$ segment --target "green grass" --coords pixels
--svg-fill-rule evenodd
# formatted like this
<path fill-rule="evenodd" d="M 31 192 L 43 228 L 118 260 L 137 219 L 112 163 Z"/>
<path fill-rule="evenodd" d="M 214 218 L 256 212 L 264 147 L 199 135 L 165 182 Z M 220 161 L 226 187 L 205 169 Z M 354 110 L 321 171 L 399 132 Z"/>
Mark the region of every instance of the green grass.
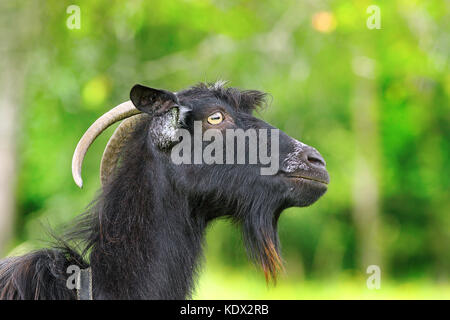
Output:
<path fill-rule="evenodd" d="M 240 273 L 222 268 L 218 271 L 207 270 L 201 275 L 194 299 L 403 299 L 450 299 L 450 284 L 441 285 L 419 280 L 401 282 L 391 281 L 381 281 L 381 288 L 377 290 L 369 290 L 366 286 L 366 279 L 362 277 L 344 277 L 328 281 L 311 280 L 303 281 L 294 281 L 281 278 L 276 285 L 266 285 L 263 274 L 244 272 Z"/>

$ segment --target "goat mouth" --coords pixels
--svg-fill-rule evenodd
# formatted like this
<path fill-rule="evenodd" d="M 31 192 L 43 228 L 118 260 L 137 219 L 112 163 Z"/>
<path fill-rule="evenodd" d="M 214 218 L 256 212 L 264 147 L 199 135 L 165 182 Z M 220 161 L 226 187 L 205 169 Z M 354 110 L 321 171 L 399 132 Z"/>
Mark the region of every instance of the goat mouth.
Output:
<path fill-rule="evenodd" d="M 313 181 L 326 185 L 328 185 L 329 181 L 328 179 L 322 179 L 317 177 L 313 177 L 301 175 L 288 175 L 286 176 L 288 179 L 299 180 L 306 180 Z"/>

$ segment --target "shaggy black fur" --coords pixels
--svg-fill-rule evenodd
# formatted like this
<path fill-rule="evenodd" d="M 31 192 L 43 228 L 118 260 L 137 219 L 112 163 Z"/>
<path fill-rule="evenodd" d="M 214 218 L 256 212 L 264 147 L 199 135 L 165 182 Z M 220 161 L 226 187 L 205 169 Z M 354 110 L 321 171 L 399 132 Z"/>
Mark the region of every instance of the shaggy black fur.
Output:
<path fill-rule="evenodd" d="M 83 268 L 91 265 L 93 276 L 93 295 L 95 299 L 185 299 L 191 296 L 196 272 L 201 261 L 202 243 L 208 222 L 218 217 L 227 216 L 241 225 L 244 238 L 250 257 L 263 268 L 267 278 L 274 278 L 281 266 L 277 229 L 278 216 L 286 207 L 310 205 L 326 191 L 326 185 L 317 181 L 318 175 L 328 182 L 328 177 L 323 162 L 317 152 L 314 162 L 308 163 L 308 157 L 298 162 L 309 165 L 308 173 L 316 180 L 294 179 L 288 178 L 288 172 L 283 171 L 283 160 L 295 151 L 296 141 L 280 131 L 280 173 L 274 176 L 260 176 L 259 165 L 176 165 L 171 162 L 169 150 L 162 150 L 154 143 L 150 133 L 154 118 L 148 115 L 148 121 L 142 122 L 131 135 L 129 142 L 122 151 L 121 164 L 90 208 L 59 241 L 56 248 L 37 251 L 21 257 L 8 258 L 0 262 L 0 299 L 76 299 L 75 291 L 66 288 L 67 267 L 74 264 Z M 273 128 L 266 123 L 251 116 L 252 110 L 264 103 L 264 94 L 258 91 L 242 91 L 216 84 L 211 86 L 201 84 L 181 92 L 177 95 L 178 103 L 190 109 L 182 122 L 185 129 L 192 130 L 194 120 L 204 121 L 209 115 L 218 110 L 224 114 L 226 120 L 218 129 L 235 128 Z M 73 249 L 73 244 L 84 249 L 79 253 Z M 306 146 L 305 152 L 311 153 L 311 148 Z"/>

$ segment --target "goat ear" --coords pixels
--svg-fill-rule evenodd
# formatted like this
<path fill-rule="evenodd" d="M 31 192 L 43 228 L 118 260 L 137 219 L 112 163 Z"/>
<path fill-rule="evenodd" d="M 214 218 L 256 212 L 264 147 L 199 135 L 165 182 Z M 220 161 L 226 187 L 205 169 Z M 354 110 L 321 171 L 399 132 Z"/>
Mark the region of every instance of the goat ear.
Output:
<path fill-rule="evenodd" d="M 145 113 L 152 115 L 162 114 L 175 104 L 177 104 L 178 100 L 175 94 L 169 91 L 164 90 L 160 89 L 155 89 L 137 84 L 130 90 L 130 99 L 136 108 Z"/>
<path fill-rule="evenodd" d="M 251 114 L 253 110 L 258 109 L 263 109 L 266 105 L 266 93 L 260 91 L 254 90 L 246 90 L 241 93 L 241 97 L 240 106 L 243 110 L 244 111 Z"/>

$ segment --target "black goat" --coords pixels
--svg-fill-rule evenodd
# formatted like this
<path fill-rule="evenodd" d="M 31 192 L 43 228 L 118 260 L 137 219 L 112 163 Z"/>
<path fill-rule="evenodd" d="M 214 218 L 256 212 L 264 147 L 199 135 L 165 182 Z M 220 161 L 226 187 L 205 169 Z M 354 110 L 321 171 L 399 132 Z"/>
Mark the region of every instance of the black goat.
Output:
<path fill-rule="evenodd" d="M 117 129 L 106 150 L 102 162 L 102 193 L 85 214 L 80 217 L 74 227 L 61 238 L 55 248 L 36 251 L 24 256 L 7 258 L 0 262 L 0 299 L 77 299 L 77 291 L 67 287 L 69 265 L 92 270 L 92 294 L 94 299 L 185 299 L 191 296 L 193 283 L 200 258 L 205 230 L 209 222 L 218 217 L 227 216 L 242 226 L 243 235 L 250 258 L 263 267 L 266 278 L 274 279 L 282 265 L 278 250 L 277 221 L 282 211 L 291 206 L 309 206 L 325 193 L 329 179 L 324 160 L 317 151 L 252 116 L 252 111 L 264 103 L 265 94 L 258 91 L 242 91 L 218 83 L 211 85 L 201 84 L 177 93 L 135 85 L 130 94 L 132 104 L 128 102 L 115 108 L 94 123 L 81 140 L 74 156 L 73 169 L 75 181 L 81 186 L 81 165 L 85 152 L 97 135 L 114 122 L 127 118 Z M 261 174 L 261 169 L 268 163 L 221 164 L 219 160 L 212 164 L 194 162 L 177 164 L 170 158 L 174 148 L 190 138 L 195 136 L 195 123 L 201 123 L 200 130 L 216 129 L 216 133 L 225 133 L 226 129 L 252 129 L 270 133 L 267 137 L 257 136 L 257 141 L 276 154 L 276 174 Z M 209 144 L 203 140 L 199 151 L 205 151 Z M 234 145 L 231 159 L 236 160 L 237 149 Z M 191 156 L 183 159 L 191 160 L 196 150 L 194 145 Z M 252 157 L 246 148 L 246 159 Z M 243 143 L 250 148 L 249 138 Z M 72 248 L 81 246 L 81 253 Z M 185 129 L 184 136 L 178 133 L 181 129 Z M 272 148 L 275 143 L 279 144 L 278 150 Z M 218 148 L 212 155 L 217 156 Z"/>

